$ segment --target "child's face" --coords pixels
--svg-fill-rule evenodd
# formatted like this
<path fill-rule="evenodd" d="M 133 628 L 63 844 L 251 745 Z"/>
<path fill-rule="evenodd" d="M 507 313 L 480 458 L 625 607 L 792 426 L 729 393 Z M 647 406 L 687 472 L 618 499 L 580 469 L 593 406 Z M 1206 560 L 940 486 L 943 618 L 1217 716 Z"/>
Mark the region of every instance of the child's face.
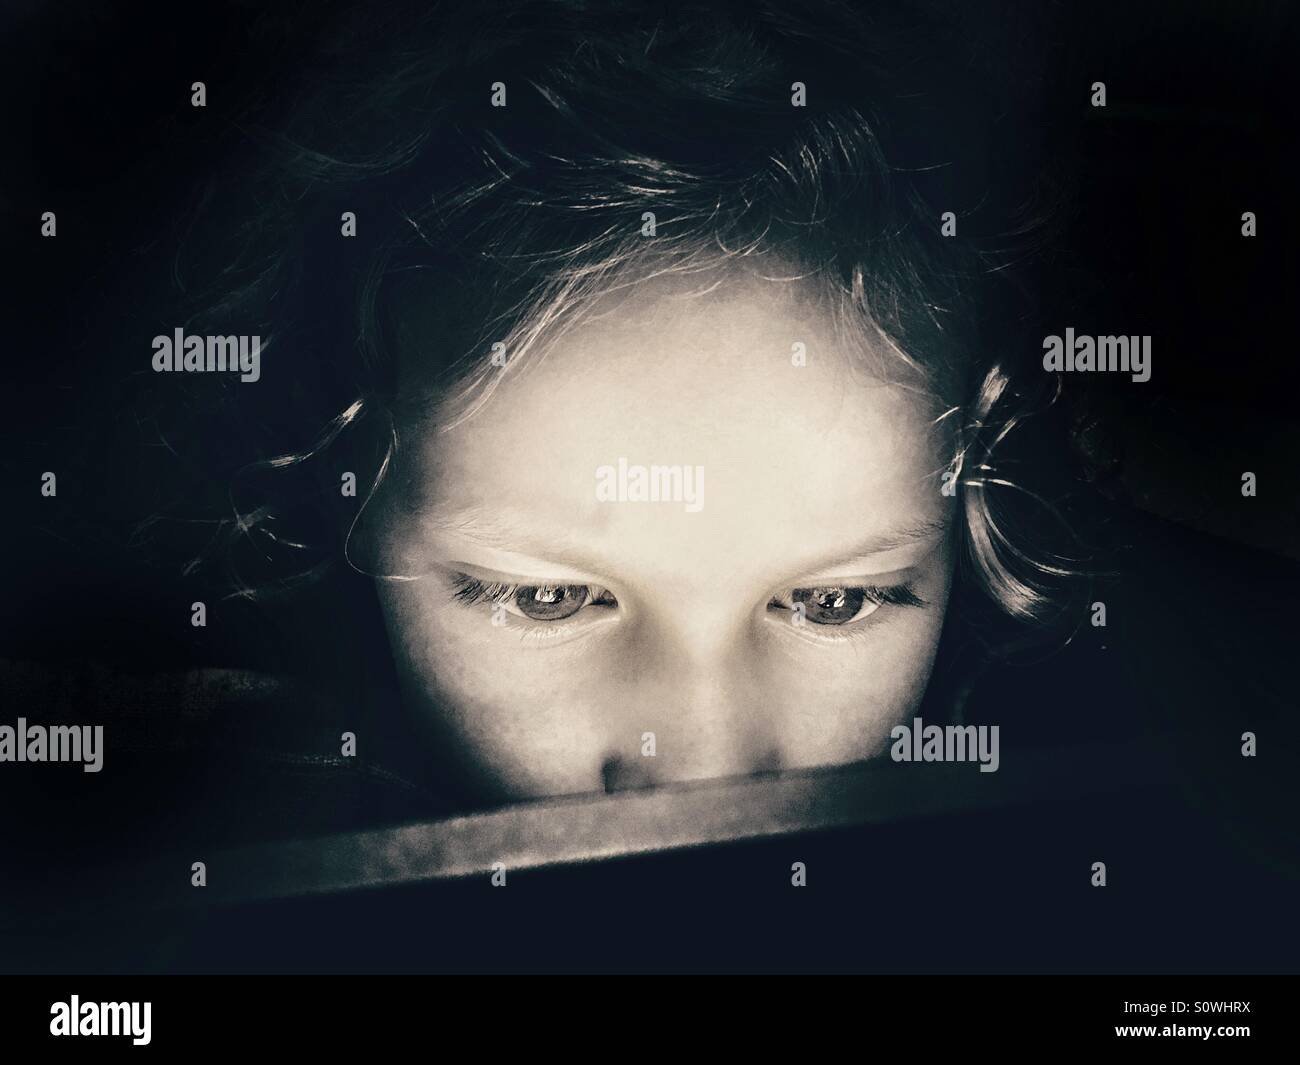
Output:
<path fill-rule="evenodd" d="M 423 579 L 378 583 L 407 698 L 457 744 L 498 798 L 551 795 L 855 761 L 881 752 L 891 727 L 914 710 L 929 677 L 951 584 L 950 503 L 940 492 L 947 445 L 921 395 L 865 377 L 836 342 L 831 323 L 786 283 L 732 280 L 706 296 L 680 297 L 678 281 L 644 284 L 503 380 L 482 411 L 449 431 L 407 434 L 403 474 L 396 483 L 409 519 L 391 525 L 389 554 Z M 636 467 L 677 467 L 681 480 L 663 482 L 667 501 L 637 501 Z M 806 365 L 793 365 L 794 344 L 806 345 Z"/>

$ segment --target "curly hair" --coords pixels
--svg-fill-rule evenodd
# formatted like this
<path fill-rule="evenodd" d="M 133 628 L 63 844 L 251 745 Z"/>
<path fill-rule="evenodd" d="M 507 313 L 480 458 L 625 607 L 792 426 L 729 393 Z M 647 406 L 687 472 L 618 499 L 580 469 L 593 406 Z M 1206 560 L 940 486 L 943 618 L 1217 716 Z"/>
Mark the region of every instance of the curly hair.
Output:
<path fill-rule="evenodd" d="M 843 336 L 871 339 L 854 350 L 887 352 L 892 365 L 871 366 L 939 399 L 957 443 L 952 465 L 962 516 L 962 572 L 1011 618 L 1037 624 L 1061 615 L 1079 568 L 1078 539 L 1064 510 L 1068 416 L 1056 409 L 1060 380 L 1041 370 L 1011 271 L 1046 243 L 1050 222 L 1006 173 L 1034 169 L 1029 145 L 1009 165 L 990 150 L 992 95 L 944 56 L 961 49 L 940 18 L 870 14 L 842 2 L 667 5 L 631 0 L 596 5 L 570 0 L 520 0 L 472 9 L 434 3 L 347 15 L 304 69 L 300 90 L 241 124 L 264 154 L 256 172 L 239 180 L 240 214 L 224 208 L 216 187 L 202 213 L 224 233 L 198 250 L 217 266 L 194 298 L 199 321 L 253 323 L 264 330 L 264 382 L 239 394 L 238 411 L 256 451 L 235 479 L 231 511 L 203 559 L 225 557 L 238 595 L 254 596 L 294 587 L 346 557 L 349 533 L 403 446 L 402 426 L 413 417 L 449 428 L 481 410 L 505 372 L 517 372 L 604 293 L 649 275 L 778 262 L 825 294 Z M 356 506 L 339 509 L 337 476 L 307 472 L 341 450 L 370 473 Z M 411 319 L 430 314 L 438 348 L 397 358 L 413 345 Z M 489 358 L 495 343 L 510 353 L 504 370 Z M 960 237 L 942 231 L 945 211 L 961 224 Z M 340 235 L 343 212 L 355 219 L 356 237 Z M 640 234 L 646 211 L 656 220 L 652 240 Z"/>

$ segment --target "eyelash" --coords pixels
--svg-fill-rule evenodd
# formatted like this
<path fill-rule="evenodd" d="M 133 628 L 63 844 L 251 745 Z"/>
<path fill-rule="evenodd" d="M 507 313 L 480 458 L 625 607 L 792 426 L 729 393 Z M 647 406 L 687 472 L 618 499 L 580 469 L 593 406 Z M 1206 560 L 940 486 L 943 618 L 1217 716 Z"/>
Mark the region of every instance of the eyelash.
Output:
<path fill-rule="evenodd" d="M 515 584 L 482 581 L 464 574 L 457 574 L 452 578 L 455 589 L 453 597 L 459 602 L 469 605 L 485 602 L 507 602 L 515 596 L 520 586 Z"/>
<path fill-rule="evenodd" d="M 861 591 L 865 599 L 879 606 L 887 605 L 910 606 L 923 606 L 927 603 L 916 594 L 912 586 L 906 582 L 898 585 L 888 586 L 862 585 L 812 585 L 798 586 L 787 590 L 791 595 L 795 591 L 817 587 L 821 588 L 834 587 L 849 591 Z M 769 608 L 792 609 L 781 602 L 782 596 L 775 596 L 769 602 Z"/>
<path fill-rule="evenodd" d="M 480 580 L 466 574 L 455 574 L 453 578 L 454 591 L 453 596 L 457 601 L 469 605 L 488 602 L 495 603 L 509 603 L 514 599 L 521 588 L 541 587 L 541 584 L 534 585 Z M 574 585 L 587 588 L 589 597 L 588 605 L 601 605 L 592 593 L 597 586 L 589 585 Z M 567 582 L 551 582 L 557 586 L 563 585 Z M 608 594 L 602 587 L 602 593 Z"/>
<path fill-rule="evenodd" d="M 521 588 L 534 586 L 524 584 L 482 580 L 463 573 L 453 575 L 453 599 L 467 606 L 483 603 L 511 603 Z M 894 586 L 854 585 L 833 586 L 849 591 L 861 591 L 865 600 L 879 606 L 891 605 L 917 607 L 927 605 L 917 594 L 909 583 L 903 583 Z M 794 609 L 780 600 L 793 596 L 794 591 L 806 590 L 802 586 L 788 589 L 784 596 L 773 596 L 767 608 L 790 612 Z M 589 600 L 587 605 L 594 606 L 602 605 L 593 592 L 593 585 L 584 585 L 588 590 Z M 831 629 L 852 627 L 854 623 L 850 622 L 842 626 L 820 625 L 816 627 Z M 542 626 L 556 626 L 558 622 L 534 620 L 534 624 Z M 602 595 L 610 594 L 602 588 Z"/>

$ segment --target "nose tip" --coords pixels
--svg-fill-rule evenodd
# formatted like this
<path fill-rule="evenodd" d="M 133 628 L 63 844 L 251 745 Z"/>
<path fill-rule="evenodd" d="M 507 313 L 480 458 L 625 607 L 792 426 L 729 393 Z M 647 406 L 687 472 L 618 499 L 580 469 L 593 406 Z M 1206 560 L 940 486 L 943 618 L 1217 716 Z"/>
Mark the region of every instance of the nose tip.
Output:
<path fill-rule="evenodd" d="M 612 755 L 605 759 L 600 770 L 605 793 L 610 794 L 620 791 L 652 786 L 652 781 L 644 771 L 637 772 L 639 767 L 618 755 Z"/>
<path fill-rule="evenodd" d="M 669 783 L 748 775 L 764 775 L 779 772 L 782 766 L 782 759 L 779 749 L 771 747 L 753 755 L 725 763 L 701 764 L 689 759 L 680 763 L 680 771 L 675 772 L 672 758 L 660 763 L 659 756 L 630 758 L 617 754 L 608 755 L 600 766 L 604 792 L 610 795 L 617 792 L 651 788 Z"/>

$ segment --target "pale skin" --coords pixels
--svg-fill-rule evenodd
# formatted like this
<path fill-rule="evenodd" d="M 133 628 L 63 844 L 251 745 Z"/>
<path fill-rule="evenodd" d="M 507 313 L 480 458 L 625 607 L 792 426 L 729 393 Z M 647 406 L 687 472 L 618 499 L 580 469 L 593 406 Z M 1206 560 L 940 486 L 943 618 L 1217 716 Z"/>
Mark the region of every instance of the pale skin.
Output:
<path fill-rule="evenodd" d="M 679 279 L 646 281 L 558 340 L 523 372 L 507 373 L 479 414 L 449 430 L 406 433 L 403 474 L 394 480 L 404 518 L 389 524 L 385 556 L 420 579 L 377 581 L 407 702 L 445 745 L 454 744 L 483 794 L 500 799 L 534 798 L 856 762 L 886 751 L 890 728 L 916 709 L 932 668 L 953 577 L 951 501 L 940 491 L 950 452 L 932 401 L 914 389 L 865 376 L 800 284 L 735 277 L 700 295 Z M 704 467 L 703 505 L 694 513 L 678 502 L 598 501 L 596 471 L 621 459 L 631 464 Z M 791 365 L 794 341 L 806 345 L 807 365 Z"/>

